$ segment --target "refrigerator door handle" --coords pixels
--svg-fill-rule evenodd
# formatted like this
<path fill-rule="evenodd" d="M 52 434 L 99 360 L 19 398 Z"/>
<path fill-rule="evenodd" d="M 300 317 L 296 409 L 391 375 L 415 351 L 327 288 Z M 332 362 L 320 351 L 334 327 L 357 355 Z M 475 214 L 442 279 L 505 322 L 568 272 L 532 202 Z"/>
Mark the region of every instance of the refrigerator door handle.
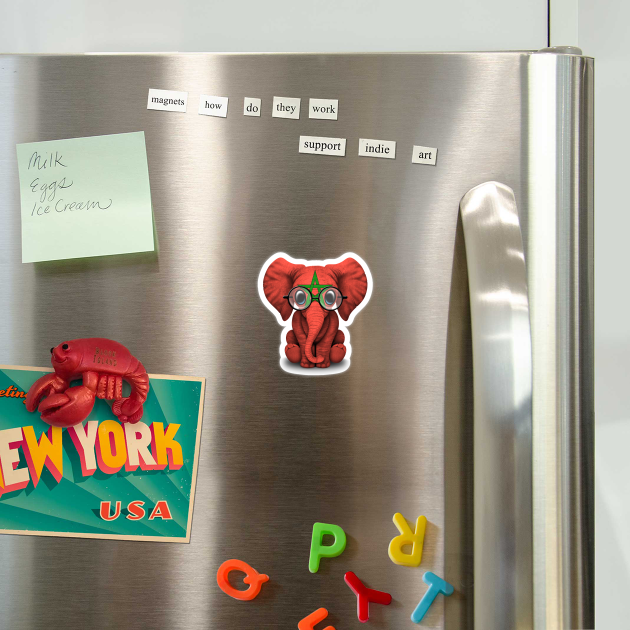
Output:
<path fill-rule="evenodd" d="M 474 627 L 485 630 L 504 630 L 533 627 L 532 485 L 532 349 L 525 258 L 518 211 L 512 188 L 497 182 L 486 182 L 470 190 L 460 201 L 469 281 L 472 330 L 474 399 Z"/>

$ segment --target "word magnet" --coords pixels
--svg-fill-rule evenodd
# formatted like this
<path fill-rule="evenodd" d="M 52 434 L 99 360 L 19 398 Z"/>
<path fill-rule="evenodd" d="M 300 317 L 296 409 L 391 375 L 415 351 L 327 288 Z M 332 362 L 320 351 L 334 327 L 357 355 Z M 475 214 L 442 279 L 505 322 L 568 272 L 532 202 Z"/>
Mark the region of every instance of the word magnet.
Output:
<path fill-rule="evenodd" d="M 299 143 L 299 153 L 328 155 L 337 156 L 345 156 L 346 146 L 346 138 L 340 138 L 318 137 L 306 136 L 300 136 Z"/>
<path fill-rule="evenodd" d="M 392 141 L 371 139 L 359 139 L 358 155 L 362 157 L 370 157 L 391 159 L 395 159 L 396 153 L 396 141 Z"/>
<path fill-rule="evenodd" d="M 217 117 L 227 117 L 228 111 L 228 97 L 205 95 L 200 95 L 198 114 Z"/>
<path fill-rule="evenodd" d="M 274 96 L 272 106 L 272 117 L 277 118 L 300 119 L 300 110 L 301 98 L 295 98 Z"/>
<path fill-rule="evenodd" d="M 338 114 L 338 99 L 323 99 L 309 98 L 309 118 L 314 119 L 324 119 L 337 120 Z"/>
<path fill-rule="evenodd" d="M 329 558 L 336 557 L 342 554 L 346 546 L 346 536 L 344 530 L 337 525 L 320 523 L 314 523 L 313 529 L 309 562 L 309 571 L 314 574 L 319 570 L 319 566 L 321 558 Z M 323 545 L 323 538 L 326 534 L 334 537 L 334 541 L 332 545 L 326 546 Z"/>
<path fill-rule="evenodd" d="M 269 580 L 269 576 L 259 573 L 245 562 L 236 559 L 232 559 L 224 562 L 219 568 L 217 574 L 217 583 L 223 592 L 235 599 L 243 601 L 250 601 L 257 597 L 261 590 L 263 584 Z M 244 590 L 235 589 L 229 582 L 229 573 L 232 571 L 239 571 L 245 573 L 244 583 L 250 585 L 250 589 Z"/>
<path fill-rule="evenodd" d="M 186 92 L 158 89 L 149 89 L 147 105 L 147 109 L 177 112 L 186 112 L 188 93 Z"/>
<path fill-rule="evenodd" d="M 391 541 L 388 550 L 389 557 L 395 564 L 413 567 L 416 567 L 420 565 L 422 557 L 423 544 L 427 520 L 425 516 L 419 516 L 416 523 L 415 534 L 411 529 L 403 515 L 397 512 L 393 518 L 393 522 L 401 533 Z M 402 548 L 406 545 L 412 545 L 412 550 L 411 554 L 404 553 Z"/>
<path fill-rule="evenodd" d="M 420 164 L 435 165 L 437 157 L 437 148 L 420 146 L 414 145 L 412 155 L 412 163 L 416 164 Z"/>
<path fill-rule="evenodd" d="M 261 117 L 261 98 L 245 97 L 244 100 L 243 111 L 243 115 L 248 116 Z"/>

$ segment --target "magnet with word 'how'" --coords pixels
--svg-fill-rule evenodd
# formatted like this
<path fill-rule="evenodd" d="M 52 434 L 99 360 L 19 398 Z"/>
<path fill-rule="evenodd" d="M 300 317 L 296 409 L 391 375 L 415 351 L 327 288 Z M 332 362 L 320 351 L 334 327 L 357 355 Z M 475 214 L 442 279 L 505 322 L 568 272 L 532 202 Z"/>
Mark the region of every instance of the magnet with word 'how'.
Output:
<path fill-rule="evenodd" d="M 319 570 L 319 566 L 321 558 L 325 557 L 329 558 L 336 557 L 342 554 L 346 546 L 346 536 L 344 530 L 337 525 L 320 523 L 314 523 L 313 528 L 310 554 L 309 561 L 309 571 L 314 574 Z M 332 545 L 323 545 L 323 539 L 325 535 L 330 535 L 334 537 L 334 541 Z"/>
<path fill-rule="evenodd" d="M 388 593 L 367 588 L 353 572 L 347 572 L 344 576 L 344 580 L 357 597 L 357 613 L 359 621 L 366 622 L 369 620 L 369 602 L 385 605 L 389 605 L 392 600 L 392 596 Z"/>
<path fill-rule="evenodd" d="M 298 630 L 314 630 L 314 626 L 328 617 L 328 611 L 324 608 L 320 608 L 303 619 L 298 623 Z M 334 626 L 328 626 L 322 630 L 335 630 Z"/>
<path fill-rule="evenodd" d="M 389 557 L 395 564 L 416 567 L 421 563 L 424 537 L 426 528 L 427 520 L 425 516 L 419 516 L 416 523 L 415 534 L 411 529 L 402 514 L 396 513 L 393 518 L 393 522 L 401 533 L 391 541 L 388 550 Z M 403 552 L 404 545 L 412 545 L 412 552 L 409 554 Z"/>
<path fill-rule="evenodd" d="M 246 601 L 250 601 L 257 597 L 260 592 L 263 583 L 268 581 L 269 577 L 264 574 L 260 574 L 248 564 L 235 558 L 224 562 L 219 568 L 217 574 L 217 582 L 222 591 L 235 599 Z M 229 582 L 228 574 L 232 571 L 240 571 L 246 574 L 243 582 L 251 586 L 246 590 L 240 590 L 233 587 Z"/>
<path fill-rule="evenodd" d="M 423 576 L 423 581 L 430 586 L 411 616 L 411 620 L 415 623 L 420 623 L 438 594 L 442 593 L 446 596 L 450 596 L 454 591 L 454 587 L 443 579 L 430 572 L 426 572 Z"/>

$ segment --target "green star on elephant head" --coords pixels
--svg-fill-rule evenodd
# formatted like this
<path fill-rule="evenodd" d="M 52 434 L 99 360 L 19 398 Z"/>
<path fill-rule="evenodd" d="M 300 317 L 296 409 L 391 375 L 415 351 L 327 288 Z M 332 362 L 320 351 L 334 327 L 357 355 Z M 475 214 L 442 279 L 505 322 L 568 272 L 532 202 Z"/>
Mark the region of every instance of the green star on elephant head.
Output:
<path fill-rule="evenodd" d="M 326 288 L 331 285 L 324 284 L 324 285 L 319 284 L 319 283 L 316 271 L 314 271 L 313 277 L 310 285 L 299 285 L 306 288 L 310 291 L 312 295 L 318 295 L 322 289 Z"/>

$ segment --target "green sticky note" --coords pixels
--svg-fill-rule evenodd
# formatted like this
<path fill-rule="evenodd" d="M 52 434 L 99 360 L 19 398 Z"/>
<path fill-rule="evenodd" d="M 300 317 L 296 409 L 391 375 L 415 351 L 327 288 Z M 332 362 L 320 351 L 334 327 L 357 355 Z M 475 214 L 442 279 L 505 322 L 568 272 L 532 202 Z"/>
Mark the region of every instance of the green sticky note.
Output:
<path fill-rule="evenodd" d="M 22 263 L 154 251 L 151 199 L 144 131 L 121 134 L 18 144 L 17 152 L 21 199 L 22 237 Z"/>

